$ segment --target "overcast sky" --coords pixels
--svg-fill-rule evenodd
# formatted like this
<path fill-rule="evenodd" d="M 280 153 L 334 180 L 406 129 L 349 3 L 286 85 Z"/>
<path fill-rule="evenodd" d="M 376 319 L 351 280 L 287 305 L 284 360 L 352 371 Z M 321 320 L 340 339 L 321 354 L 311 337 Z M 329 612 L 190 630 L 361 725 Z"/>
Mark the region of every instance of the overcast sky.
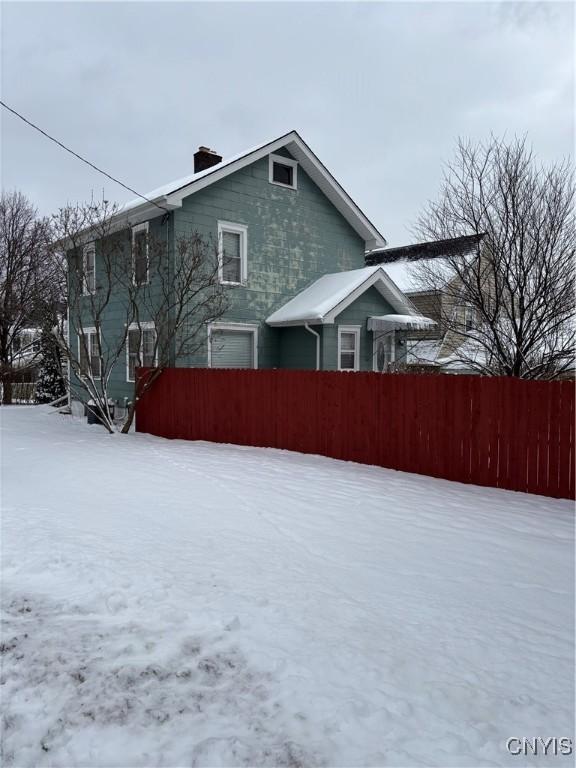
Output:
<path fill-rule="evenodd" d="M 491 133 L 527 134 L 539 156 L 548 163 L 574 153 L 574 12 L 572 4 L 540 3 L 165 3 L 2 3 L 2 99 L 81 154 L 142 193 L 192 171 L 193 153 L 200 144 L 208 145 L 226 157 L 295 128 L 393 246 L 413 241 L 410 229 L 426 200 L 437 196 L 443 161 L 450 159 L 458 135 L 482 140 Z M 21 189 L 46 214 L 66 203 L 96 196 L 123 202 L 134 196 L 105 179 L 2 110 L 2 186 Z"/>

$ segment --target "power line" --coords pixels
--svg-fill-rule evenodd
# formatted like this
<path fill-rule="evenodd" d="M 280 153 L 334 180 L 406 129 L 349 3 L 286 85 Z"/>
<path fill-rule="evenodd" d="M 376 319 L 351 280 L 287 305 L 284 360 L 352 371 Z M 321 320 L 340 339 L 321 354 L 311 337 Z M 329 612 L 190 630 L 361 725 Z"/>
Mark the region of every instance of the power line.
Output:
<path fill-rule="evenodd" d="M 50 140 L 95 170 L 140 198 L 155 206 L 161 210 L 169 214 L 169 210 L 143 195 L 138 192 L 95 165 L 71 149 L 39 127 L 1 100 L 0 105 L 12 113 L 24 122 L 36 130 Z"/>

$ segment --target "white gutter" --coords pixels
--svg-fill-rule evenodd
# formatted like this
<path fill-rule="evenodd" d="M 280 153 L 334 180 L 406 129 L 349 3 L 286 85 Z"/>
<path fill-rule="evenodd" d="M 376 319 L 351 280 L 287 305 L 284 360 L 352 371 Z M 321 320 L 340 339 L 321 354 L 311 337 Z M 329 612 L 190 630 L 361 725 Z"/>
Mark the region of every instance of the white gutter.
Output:
<path fill-rule="evenodd" d="M 311 328 L 310 327 L 307 322 L 304 324 L 304 328 L 316 337 L 316 371 L 320 370 L 320 337 L 319 333 Z"/>

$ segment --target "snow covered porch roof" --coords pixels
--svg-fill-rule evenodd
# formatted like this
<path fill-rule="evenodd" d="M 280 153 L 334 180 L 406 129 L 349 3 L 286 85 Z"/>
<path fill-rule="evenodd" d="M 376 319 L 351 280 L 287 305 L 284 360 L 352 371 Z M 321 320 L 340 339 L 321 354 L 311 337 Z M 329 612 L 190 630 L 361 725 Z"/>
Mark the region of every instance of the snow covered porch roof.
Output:
<path fill-rule="evenodd" d="M 436 322 L 423 316 L 414 314 L 388 314 L 380 316 L 373 316 L 368 318 L 368 330 L 377 331 L 408 330 L 426 330 L 436 325 Z"/>
<path fill-rule="evenodd" d="M 272 326 L 292 326 L 310 324 L 333 324 L 337 315 L 371 287 L 376 288 L 393 309 L 403 315 L 416 316 L 416 310 L 410 301 L 398 288 L 380 265 L 324 275 L 294 297 L 268 317 L 265 322 Z"/>

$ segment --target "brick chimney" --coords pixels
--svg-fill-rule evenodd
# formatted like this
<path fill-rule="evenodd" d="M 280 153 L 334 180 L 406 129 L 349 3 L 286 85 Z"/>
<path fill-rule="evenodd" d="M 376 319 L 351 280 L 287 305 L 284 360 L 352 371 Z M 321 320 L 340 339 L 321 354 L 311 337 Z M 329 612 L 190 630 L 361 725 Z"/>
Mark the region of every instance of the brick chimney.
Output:
<path fill-rule="evenodd" d="M 222 157 L 217 154 L 214 150 L 204 146 L 200 146 L 198 150 L 194 155 L 194 174 L 198 173 L 220 163 L 222 161 Z"/>

